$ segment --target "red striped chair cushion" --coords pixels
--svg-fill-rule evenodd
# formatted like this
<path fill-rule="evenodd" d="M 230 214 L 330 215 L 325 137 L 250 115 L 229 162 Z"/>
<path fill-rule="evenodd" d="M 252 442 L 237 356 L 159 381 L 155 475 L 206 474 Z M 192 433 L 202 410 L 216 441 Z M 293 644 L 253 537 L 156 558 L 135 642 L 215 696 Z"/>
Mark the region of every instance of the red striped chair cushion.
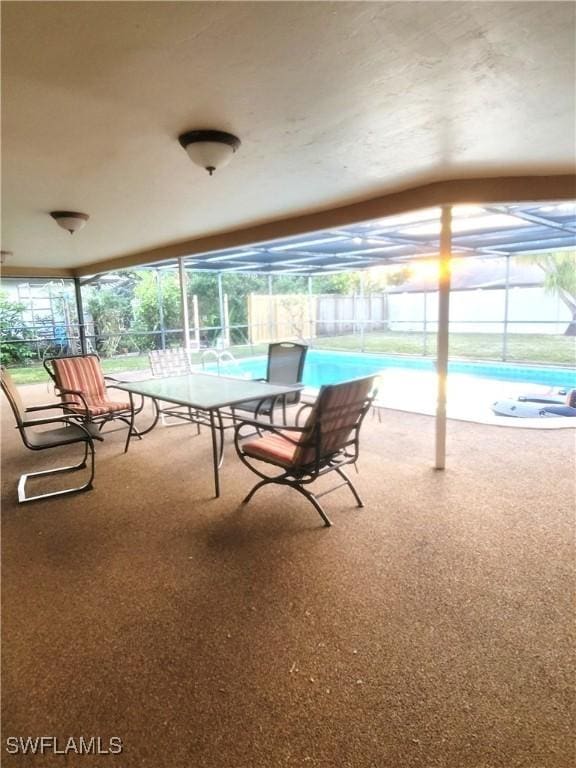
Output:
<path fill-rule="evenodd" d="M 96 401 L 98 402 L 88 403 L 88 409 L 91 415 L 94 416 L 102 415 L 107 413 L 127 410 L 131 409 L 129 403 L 110 401 Z M 74 410 L 83 410 L 82 406 L 78 408 L 74 406 L 69 406 Z"/>
<path fill-rule="evenodd" d="M 130 404 L 126 402 L 117 402 L 108 400 L 105 383 L 98 357 L 89 355 L 85 357 L 57 358 L 52 361 L 58 385 L 64 389 L 80 391 L 86 400 L 89 411 L 92 416 L 102 415 L 107 413 L 130 409 Z M 69 405 L 72 410 L 83 411 L 83 405 Z"/>
<path fill-rule="evenodd" d="M 293 457 L 298 446 L 278 433 L 272 433 L 270 432 L 262 437 L 247 441 L 242 445 L 242 449 L 245 454 L 253 457 L 262 459 L 269 462 L 283 466 L 291 466 L 293 463 Z M 291 440 L 295 439 L 294 434 L 290 432 Z"/>

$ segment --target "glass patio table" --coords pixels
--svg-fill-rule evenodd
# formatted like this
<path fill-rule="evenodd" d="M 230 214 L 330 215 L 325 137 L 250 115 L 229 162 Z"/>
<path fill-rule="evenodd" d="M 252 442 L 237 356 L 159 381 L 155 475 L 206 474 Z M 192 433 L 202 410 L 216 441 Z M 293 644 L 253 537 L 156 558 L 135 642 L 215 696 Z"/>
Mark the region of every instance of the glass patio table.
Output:
<path fill-rule="evenodd" d="M 264 382 L 199 373 L 191 374 L 115 384 L 115 389 L 121 389 L 129 393 L 132 413 L 132 420 L 127 446 L 134 431 L 134 418 L 133 395 L 135 394 L 152 399 L 155 410 L 155 420 L 152 426 L 157 423 L 160 410 L 157 402 L 161 401 L 187 407 L 206 414 L 206 419 L 198 422 L 210 426 L 212 445 L 215 496 L 220 497 L 220 487 L 219 470 L 223 454 L 223 441 L 224 427 L 222 419 L 221 409 L 236 406 L 248 401 L 271 399 L 279 402 L 287 395 L 301 390 L 303 385 L 299 384 L 283 386 L 273 385 Z M 218 444 L 218 434 L 220 434 L 220 448 Z"/>

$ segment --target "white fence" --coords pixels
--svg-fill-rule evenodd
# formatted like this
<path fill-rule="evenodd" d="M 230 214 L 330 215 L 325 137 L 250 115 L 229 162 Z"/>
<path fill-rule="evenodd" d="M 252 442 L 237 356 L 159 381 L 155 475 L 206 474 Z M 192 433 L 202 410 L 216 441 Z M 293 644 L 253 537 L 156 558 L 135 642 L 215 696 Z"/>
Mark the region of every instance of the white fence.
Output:
<path fill-rule="evenodd" d="M 509 290 L 507 329 L 509 333 L 563 334 L 571 318 L 570 310 L 559 298 L 538 287 L 514 287 Z M 453 291 L 450 297 L 450 332 L 502 333 L 505 326 L 506 300 L 505 289 Z M 424 293 L 392 293 L 388 295 L 388 321 L 390 330 L 401 331 L 424 331 L 435 332 L 437 328 L 438 306 L 438 292 Z"/>
<path fill-rule="evenodd" d="M 354 333 L 358 332 L 362 325 L 372 330 L 385 329 L 388 322 L 387 295 L 383 294 L 378 295 L 360 296 L 355 295 L 349 296 L 334 294 L 316 295 L 316 312 L 317 334 L 325 336 Z"/>

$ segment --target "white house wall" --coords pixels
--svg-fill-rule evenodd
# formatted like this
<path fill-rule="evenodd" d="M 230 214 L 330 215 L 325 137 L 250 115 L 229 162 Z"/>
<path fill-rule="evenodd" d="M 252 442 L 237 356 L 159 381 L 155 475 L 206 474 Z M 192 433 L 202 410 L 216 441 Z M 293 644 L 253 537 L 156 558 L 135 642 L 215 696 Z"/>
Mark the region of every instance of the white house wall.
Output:
<path fill-rule="evenodd" d="M 508 333 L 563 334 L 571 316 L 567 307 L 559 298 L 547 293 L 540 287 L 514 287 L 509 290 L 508 323 Z M 478 290 L 452 292 L 450 302 L 450 332 L 502 333 L 504 329 L 505 289 Z M 435 332 L 437 328 L 438 304 L 438 292 L 390 294 L 388 300 L 390 329 L 396 331 L 423 331 L 425 314 L 427 331 Z"/>

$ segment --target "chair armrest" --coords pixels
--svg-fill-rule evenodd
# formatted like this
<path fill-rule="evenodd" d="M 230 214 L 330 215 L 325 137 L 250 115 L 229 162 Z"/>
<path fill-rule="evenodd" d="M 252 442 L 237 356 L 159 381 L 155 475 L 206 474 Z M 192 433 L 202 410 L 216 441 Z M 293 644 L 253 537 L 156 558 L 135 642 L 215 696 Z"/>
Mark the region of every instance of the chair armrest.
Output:
<path fill-rule="evenodd" d="M 128 381 L 124 381 L 119 379 L 115 379 L 109 376 L 105 376 L 106 386 L 107 389 L 118 389 L 119 387 L 114 384 L 108 382 L 116 382 L 116 384 L 129 383 Z M 138 406 L 134 406 L 134 414 L 140 413 L 144 406 L 144 395 L 139 394 L 137 395 L 140 399 L 140 402 Z M 126 395 L 130 394 L 124 389 L 119 390 Z"/>
<path fill-rule="evenodd" d="M 114 379 L 109 377 L 105 377 L 106 388 L 109 389 L 117 389 L 119 384 L 127 383 L 129 382 L 118 379 Z M 127 390 L 121 390 L 125 392 Z"/>
<path fill-rule="evenodd" d="M 36 419 L 23 422 L 23 427 L 26 428 L 40 425 L 61 423 L 72 426 L 77 429 L 81 430 L 86 436 L 88 442 L 92 444 L 94 440 L 102 441 L 103 439 L 101 435 L 91 432 L 87 424 L 79 423 L 77 417 L 64 415 L 60 417 Z"/>
<path fill-rule="evenodd" d="M 107 382 L 106 380 L 106 389 L 117 389 L 118 387 L 117 385 L 124 383 L 129 383 L 127 382 L 123 382 L 120 380 L 115 380 L 116 384 Z M 125 391 L 127 390 L 123 390 L 121 391 Z"/>
<path fill-rule="evenodd" d="M 52 403 L 48 404 L 40 405 L 28 407 L 24 410 L 27 413 L 53 409 L 57 408 L 62 409 L 65 404 L 63 403 Z"/>
<path fill-rule="evenodd" d="M 67 389 L 56 386 L 55 388 L 59 393 L 61 395 L 72 395 L 80 400 L 79 404 L 73 400 L 67 400 L 62 402 L 62 406 L 64 406 L 66 410 L 70 411 L 70 405 L 83 406 L 83 416 L 86 421 L 90 421 L 90 414 L 87 401 L 85 397 L 80 390 L 75 390 Z M 80 412 L 75 410 L 74 413 L 80 416 Z"/>
<path fill-rule="evenodd" d="M 301 414 L 304 413 L 307 408 L 311 408 L 310 409 L 314 407 L 314 403 L 305 403 L 301 405 L 296 414 L 295 421 L 296 425 L 299 426 Z"/>
<path fill-rule="evenodd" d="M 83 397 L 82 391 L 80 390 L 75 390 L 59 387 L 61 386 L 55 385 L 55 390 L 62 394 L 70 394 L 77 395 Z"/>
<path fill-rule="evenodd" d="M 262 421 L 255 419 L 243 419 L 237 423 L 237 427 L 240 428 L 245 425 L 248 425 L 254 427 L 260 427 L 268 431 L 276 431 L 274 432 L 283 431 L 291 431 L 300 432 L 304 431 L 304 427 L 300 426 L 279 424 L 280 423 L 272 423 L 268 421 Z"/>
<path fill-rule="evenodd" d="M 256 420 L 243 420 L 235 425 L 235 441 L 239 441 L 243 437 L 240 433 L 241 429 L 247 426 L 255 428 L 260 436 L 262 432 L 268 432 L 279 435 L 288 441 L 296 445 L 299 444 L 299 440 L 292 438 L 285 434 L 287 432 L 297 433 L 301 435 L 304 431 L 304 427 L 292 426 L 287 426 L 280 424 L 273 424 Z"/>
<path fill-rule="evenodd" d="M 23 422 L 23 427 L 28 427 L 40 425 L 60 422 L 68 424 L 72 424 L 75 426 L 83 426 L 78 423 L 78 418 L 74 416 L 70 415 L 63 415 L 56 417 L 48 417 L 29 420 Z"/>

